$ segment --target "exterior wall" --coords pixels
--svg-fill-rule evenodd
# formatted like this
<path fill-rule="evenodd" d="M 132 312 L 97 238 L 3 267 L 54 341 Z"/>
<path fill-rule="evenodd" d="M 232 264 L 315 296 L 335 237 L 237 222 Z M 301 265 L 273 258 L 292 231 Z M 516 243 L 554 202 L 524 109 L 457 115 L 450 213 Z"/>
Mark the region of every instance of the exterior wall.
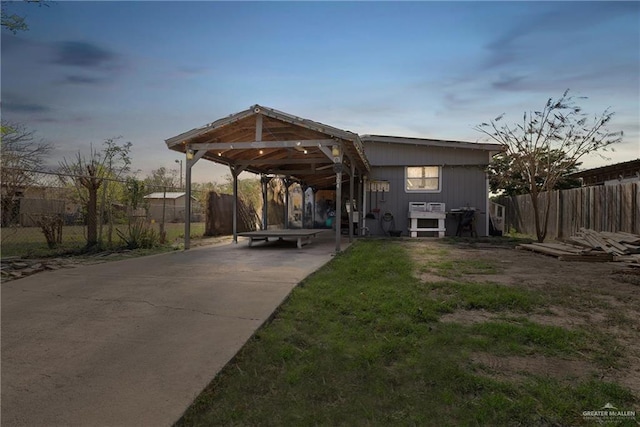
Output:
<path fill-rule="evenodd" d="M 184 222 L 184 199 L 184 195 L 176 199 L 166 199 L 166 202 L 161 199 L 149 199 L 148 218 L 156 221 L 157 222 L 161 222 L 163 218 L 163 207 L 164 209 L 164 218 L 166 222 Z"/>
<path fill-rule="evenodd" d="M 372 142 L 365 143 L 365 153 L 372 166 L 415 166 L 438 165 L 487 165 L 489 157 L 486 150 L 477 149 L 436 147 L 414 144 L 396 144 Z"/>
<path fill-rule="evenodd" d="M 390 192 L 384 194 L 384 202 L 381 193 L 377 193 L 379 213 L 375 213 L 376 218 L 366 220 L 366 224 L 372 235 L 380 235 L 384 234 L 379 217 L 388 211 L 394 215 L 394 229 L 402 231 L 403 237 L 408 235 L 408 210 L 409 202 L 444 202 L 447 211 L 458 208 L 471 207 L 476 208 L 476 228 L 479 236 L 488 236 L 487 221 L 487 210 L 488 196 L 487 177 L 484 169 L 489 161 L 489 153 L 485 150 L 464 149 L 422 146 L 416 145 L 369 143 L 365 145 L 366 154 L 373 166 L 369 180 L 385 180 L 390 182 Z M 405 166 L 441 166 L 441 191 L 437 193 L 409 193 L 405 191 Z M 446 236 L 454 236 L 457 228 L 457 218 L 447 214 L 446 225 Z M 365 213 L 376 209 L 376 193 L 367 193 L 368 202 L 364 209 Z"/>

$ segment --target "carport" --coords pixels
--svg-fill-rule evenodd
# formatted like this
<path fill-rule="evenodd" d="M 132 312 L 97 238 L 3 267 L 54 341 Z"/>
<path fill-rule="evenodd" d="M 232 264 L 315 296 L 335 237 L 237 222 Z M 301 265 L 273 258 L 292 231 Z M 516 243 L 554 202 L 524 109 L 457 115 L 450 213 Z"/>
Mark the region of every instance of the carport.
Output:
<path fill-rule="evenodd" d="M 203 159 L 227 165 L 233 178 L 233 240 L 237 243 L 237 217 L 238 175 L 244 171 L 261 175 L 262 193 L 264 204 L 262 228 L 267 229 L 266 201 L 267 185 L 271 179 L 280 178 L 285 185 L 285 209 L 288 209 L 288 188 L 295 183 L 299 183 L 304 191 L 310 187 L 314 192 L 325 189 L 336 191 L 336 252 L 340 251 L 342 187 L 345 182 L 349 182 L 349 200 L 355 200 L 354 193 L 357 177 L 357 206 L 363 206 L 364 186 L 370 167 L 359 136 L 354 133 L 255 104 L 248 109 L 165 140 L 168 148 L 186 154 L 186 201 L 191 199 L 191 169 L 198 160 Z M 190 248 L 190 204 L 185 203 L 185 250 Z M 353 224 L 353 209 L 349 209 L 349 224 Z M 353 239 L 353 227 L 349 226 L 349 240 Z M 288 219 L 286 215 L 284 227 L 288 227 Z"/>

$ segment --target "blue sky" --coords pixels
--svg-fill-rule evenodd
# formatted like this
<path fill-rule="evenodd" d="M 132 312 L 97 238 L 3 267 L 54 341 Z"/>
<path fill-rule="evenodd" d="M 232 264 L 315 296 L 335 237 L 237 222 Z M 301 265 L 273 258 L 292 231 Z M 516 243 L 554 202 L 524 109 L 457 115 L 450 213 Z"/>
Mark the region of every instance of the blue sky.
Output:
<path fill-rule="evenodd" d="M 506 112 L 506 120 L 519 121 L 524 111 L 540 109 L 549 97 L 558 97 L 568 87 L 574 95 L 589 97 L 580 102 L 585 111 L 596 114 L 609 107 L 616 113 L 609 129 L 624 131 L 624 141 L 607 160 L 593 155 L 583 162 L 588 168 L 640 157 L 640 2 L 163 2 L 141 1 L 137 2 L 52 2 L 47 8 L 23 3 L 8 3 L 9 10 L 25 16 L 30 30 L 13 35 L 2 29 L 2 118 L 25 124 L 56 146 L 51 164 L 117 135 L 133 143 L 133 165 L 141 177 L 162 166 L 177 170 L 179 155 L 166 149 L 165 139 L 244 109 L 256 103 L 358 133 L 475 141 L 483 137 L 472 127 Z M 227 168 L 200 161 L 193 170 L 197 181 L 215 180 L 228 173 Z"/>

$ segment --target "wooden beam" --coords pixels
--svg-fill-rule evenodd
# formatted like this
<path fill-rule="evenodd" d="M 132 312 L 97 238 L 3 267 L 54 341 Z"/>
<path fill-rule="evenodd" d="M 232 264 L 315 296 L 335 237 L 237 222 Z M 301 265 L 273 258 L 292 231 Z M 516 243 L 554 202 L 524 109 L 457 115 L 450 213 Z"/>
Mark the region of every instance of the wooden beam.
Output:
<path fill-rule="evenodd" d="M 289 159 L 285 158 L 279 159 L 266 159 L 244 160 L 239 160 L 235 161 L 235 164 L 240 165 L 252 165 L 256 166 L 261 165 L 285 165 L 290 164 L 294 165 L 305 164 L 311 164 L 326 163 L 326 159 L 321 159 L 324 161 L 321 161 L 316 157 L 308 159 Z"/>
<path fill-rule="evenodd" d="M 334 139 L 323 139 L 307 140 L 302 139 L 298 140 L 266 141 L 241 142 L 227 143 L 196 143 L 190 144 L 190 147 L 195 150 L 235 150 L 269 148 L 283 148 L 306 147 L 318 147 L 331 146 L 337 143 Z"/>
<path fill-rule="evenodd" d="M 260 114 L 256 114 L 256 119 L 255 140 L 258 141 L 262 141 L 262 128 L 263 122 L 262 117 L 264 117 Z"/>

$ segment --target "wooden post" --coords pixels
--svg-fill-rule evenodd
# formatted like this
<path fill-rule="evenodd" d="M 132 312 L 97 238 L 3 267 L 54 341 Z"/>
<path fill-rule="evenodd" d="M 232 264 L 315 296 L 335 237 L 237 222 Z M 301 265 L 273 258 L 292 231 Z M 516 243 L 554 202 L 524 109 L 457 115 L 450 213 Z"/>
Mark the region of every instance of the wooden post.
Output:
<path fill-rule="evenodd" d="M 284 222 L 284 228 L 287 229 L 289 228 L 289 215 L 288 217 L 289 211 L 289 188 L 293 183 L 293 181 L 288 178 L 285 178 L 281 181 L 283 181 L 285 187 L 285 191 Z"/>
<path fill-rule="evenodd" d="M 358 185 L 356 191 L 357 202 L 358 210 L 358 226 L 356 236 L 360 236 L 364 219 L 364 215 L 363 192 L 362 190 L 363 186 L 363 182 L 362 177 L 359 173 L 358 178 Z"/>
<path fill-rule="evenodd" d="M 349 191 L 349 201 L 350 209 L 348 214 L 348 218 L 349 242 L 351 243 L 353 240 L 353 219 L 354 203 L 353 205 L 354 197 L 354 185 L 355 164 L 351 160 L 350 183 L 349 181 L 350 186 Z"/>
<path fill-rule="evenodd" d="M 335 241 L 335 251 L 340 253 L 341 249 L 341 210 L 342 188 L 342 172 L 336 172 L 336 195 L 335 212 L 334 223 L 336 228 Z"/>
<path fill-rule="evenodd" d="M 556 222 L 557 230 L 556 234 L 558 239 L 563 238 L 563 199 L 562 190 L 557 190 L 557 196 L 556 207 L 557 211 Z"/>
<path fill-rule="evenodd" d="M 237 209 L 238 205 L 237 201 L 238 197 L 238 172 L 235 167 L 230 167 L 233 179 L 233 209 L 232 218 L 233 238 L 233 242 L 237 244 L 238 243 L 237 224 Z"/>
<path fill-rule="evenodd" d="M 186 165 L 185 182 L 186 186 L 185 203 L 185 222 L 184 245 L 184 249 L 186 250 L 190 248 L 190 230 L 191 208 L 191 168 L 206 152 L 206 150 L 193 151 L 188 146 L 186 149 L 186 159 L 187 157 Z"/>
<path fill-rule="evenodd" d="M 261 179 L 262 193 L 263 201 L 262 224 L 262 229 L 265 230 L 268 228 L 268 191 L 267 184 L 271 181 L 272 177 L 262 176 Z"/>
<path fill-rule="evenodd" d="M 305 220 L 307 220 L 306 215 L 306 193 L 309 186 L 305 184 L 301 184 L 302 194 L 302 207 L 301 211 L 302 213 L 301 215 L 302 229 L 305 229 Z"/>
<path fill-rule="evenodd" d="M 184 249 L 186 250 L 190 249 L 190 221 L 191 205 L 190 201 L 191 195 L 191 169 L 193 165 L 193 162 L 187 158 L 185 176 L 185 221 L 184 244 Z"/>
<path fill-rule="evenodd" d="M 165 223 L 166 217 L 165 213 L 166 209 L 166 191 L 167 187 L 165 185 L 163 188 L 163 196 L 162 217 L 162 221 L 160 225 L 160 243 L 163 244 L 166 242 L 166 238 Z"/>

